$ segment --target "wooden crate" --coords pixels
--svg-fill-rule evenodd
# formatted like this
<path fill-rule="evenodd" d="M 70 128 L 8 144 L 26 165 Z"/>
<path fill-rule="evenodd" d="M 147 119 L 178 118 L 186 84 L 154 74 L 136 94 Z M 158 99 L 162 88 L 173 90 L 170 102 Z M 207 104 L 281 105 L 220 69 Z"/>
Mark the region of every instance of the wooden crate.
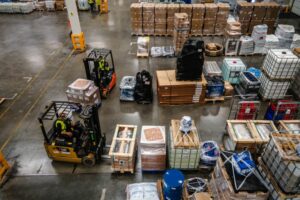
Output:
<path fill-rule="evenodd" d="M 263 161 L 282 190 L 286 193 L 297 193 L 300 191 L 300 187 L 299 183 L 300 181 L 300 157 L 296 153 L 297 145 L 300 145 L 300 135 L 292 134 L 283 134 L 273 133 L 269 142 L 266 146 L 264 151 L 261 156 Z"/>
<path fill-rule="evenodd" d="M 156 70 L 157 82 L 157 91 L 159 103 L 162 104 L 174 105 L 181 104 L 191 104 L 195 103 L 199 104 L 204 103 L 205 96 L 205 92 L 207 83 L 204 76 L 201 77 L 201 81 L 176 81 L 176 74 L 175 70 Z"/>
<path fill-rule="evenodd" d="M 171 120 L 171 126 L 173 131 L 172 132 L 172 136 L 175 149 L 176 147 L 191 148 L 189 147 L 195 148 L 199 148 L 200 144 L 199 137 L 196 126 L 195 127 L 194 119 L 192 122 L 192 129 L 190 133 L 189 134 L 185 134 L 180 131 L 180 120 Z"/>
<path fill-rule="evenodd" d="M 261 139 L 259 135 L 254 131 L 253 130 L 248 120 L 227 120 L 227 132 L 229 136 L 229 140 L 227 145 L 225 145 L 227 150 L 231 150 L 235 151 L 235 150 L 239 151 L 247 149 L 248 150 L 252 153 L 257 153 L 257 149 L 260 148 L 261 143 Z M 249 134 L 251 138 L 241 138 L 241 136 L 237 135 L 237 134 L 234 128 L 237 124 L 245 125 L 245 126 L 249 132 Z"/>
<path fill-rule="evenodd" d="M 300 198 L 300 194 L 287 194 L 282 191 L 276 181 L 267 167 L 264 163 L 261 158 L 258 158 L 258 170 L 268 187 L 269 193 L 269 199 L 272 200 L 299 200 Z"/>
<path fill-rule="evenodd" d="M 254 132 L 256 132 L 256 135 L 259 135 L 261 140 L 257 142 L 263 144 L 267 144 L 269 142 L 270 138 L 270 134 L 278 132 L 278 131 L 273 121 L 269 120 L 251 120 L 250 123 L 251 127 Z M 265 135 L 259 130 L 259 126 L 261 125 L 264 125 L 269 128 L 270 132 L 266 135 Z"/>
<path fill-rule="evenodd" d="M 134 173 L 136 156 L 137 148 L 136 136 L 137 126 L 131 125 L 122 125 L 118 124 L 116 127 L 109 153 L 110 158 L 111 156 L 112 162 L 112 167 L 113 171 L 122 172 L 120 173 L 129 172 Z"/>
<path fill-rule="evenodd" d="M 214 199 L 225 200 L 242 200 L 240 199 L 247 200 L 267 200 L 268 198 L 268 193 L 263 192 L 259 191 L 251 193 L 243 191 L 238 192 L 236 193 L 231 183 L 230 178 L 223 164 L 223 162 L 220 157 L 217 162 L 217 165 L 211 179 L 210 184 L 214 198 Z"/>
<path fill-rule="evenodd" d="M 300 124 L 300 120 L 280 120 L 279 123 L 278 127 L 279 131 L 282 131 L 282 133 L 296 134 L 300 134 Z M 295 125 L 295 127 L 290 127 L 291 124 Z M 299 128 L 297 128 L 298 126 Z"/>

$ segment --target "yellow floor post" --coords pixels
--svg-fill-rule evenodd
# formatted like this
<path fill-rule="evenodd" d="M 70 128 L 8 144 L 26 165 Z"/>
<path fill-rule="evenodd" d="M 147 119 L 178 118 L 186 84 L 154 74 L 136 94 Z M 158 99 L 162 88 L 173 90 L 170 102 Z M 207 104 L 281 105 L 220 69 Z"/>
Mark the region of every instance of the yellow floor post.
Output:
<path fill-rule="evenodd" d="M 73 34 L 71 35 L 72 41 L 73 46 L 74 50 L 79 50 L 84 51 L 86 47 L 85 42 L 84 33 L 82 32 L 79 34 Z"/>
<path fill-rule="evenodd" d="M 3 152 L 0 152 L 0 182 L 2 181 L 3 177 L 4 177 L 6 172 L 8 172 L 6 171 L 12 167 L 8 164 L 8 163 L 4 157 L 5 156 L 1 153 Z"/>

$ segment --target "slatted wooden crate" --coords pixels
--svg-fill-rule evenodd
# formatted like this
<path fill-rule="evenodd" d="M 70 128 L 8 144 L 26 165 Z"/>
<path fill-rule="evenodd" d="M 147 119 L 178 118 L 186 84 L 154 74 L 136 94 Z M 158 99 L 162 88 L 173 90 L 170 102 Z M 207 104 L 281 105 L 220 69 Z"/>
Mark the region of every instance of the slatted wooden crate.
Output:
<path fill-rule="evenodd" d="M 112 167 L 113 171 L 118 172 L 124 173 L 125 172 L 129 172 L 134 173 L 136 156 L 137 147 L 136 142 L 136 136 L 137 126 L 131 125 L 122 125 L 118 124 L 116 127 L 109 153 L 110 158 L 111 156 L 112 162 Z"/>
<path fill-rule="evenodd" d="M 171 168 L 184 169 L 188 170 L 191 169 L 197 169 L 199 164 L 200 158 L 200 142 L 197 130 L 194 122 L 193 120 L 192 131 L 188 134 L 186 135 L 182 133 L 179 129 L 180 125 L 180 120 L 171 120 L 170 132 L 169 149 L 168 147 L 169 157 L 169 164 Z"/>
<path fill-rule="evenodd" d="M 280 120 L 279 123 L 278 129 L 283 133 L 296 134 L 300 134 L 300 120 Z"/>
<path fill-rule="evenodd" d="M 257 150 L 261 148 L 261 144 L 262 142 L 260 136 L 254 131 L 253 130 L 248 120 L 227 120 L 227 127 L 226 127 L 229 137 L 225 144 L 224 145 L 227 150 L 237 151 L 241 151 L 246 149 L 250 151 L 252 153 L 257 153 Z M 242 135 L 241 132 L 238 132 L 237 128 L 244 129 L 243 131 L 247 131 L 247 134 Z"/>
<path fill-rule="evenodd" d="M 269 199 L 272 200 L 299 200 L 300 198 L 300 194 L 287 194 L 282 191 L 276 181 L 267 167 L 263 162 L 261 158 L 259 158 L 258 161 L 258 170 L 268 187 L 269 193 Z"/>
<path fill-rule="evenodd" d="M 300 158 L 296 152 L 297 145 L 300 145 L 300 135 L 292 134 L 279 134 L 273 133 L 269 142 L 266 146 L 264 151 L 261 157 L 267 168 L 271 173 L 271 174 L 275 179 L 277 183 L 280 187 L 285 193 L 299 193 L 300 189 Z"/>
<path fill-rule="evenodd" d="M 211 179 L 210 184 L 214 198 L 214 199 L 221 200 L 267 200 L 268 198 L 268 193 L 266 192 L 258 191 L 251 193 L 245 191 L 235 192 L 229 176 L 224 166 L 223 162 L 220 157 L 217 162 L 217 165 L 215 169 Z"/>
<path fill-rule="evenodd" d="M 158 99 L 160 104 L 172 105 L 183 104 L 200 104 L 204 103 L 205 96 L 205 92 L 207 83 L 204 76 L 202 75 L 201 81 L 176 81 L 176 74 L 175 70 L 160 70 L 156 71 L 157 81 L 157 89 Z"/>

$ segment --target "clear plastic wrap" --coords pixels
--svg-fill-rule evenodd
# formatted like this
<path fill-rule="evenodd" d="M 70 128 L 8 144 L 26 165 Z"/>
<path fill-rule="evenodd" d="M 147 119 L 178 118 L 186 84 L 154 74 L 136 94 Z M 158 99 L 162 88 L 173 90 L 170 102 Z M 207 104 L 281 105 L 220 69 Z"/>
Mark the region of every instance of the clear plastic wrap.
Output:
<path fill-rule="evenodd" d="M 127 193 L 127 200 L 159 200 L 158 192 L 157 190 L 156 183 L 148 182 L 144 182 L 146 183 L 139 183 L 131 184 L 127 185 L 126 191 Z"/>

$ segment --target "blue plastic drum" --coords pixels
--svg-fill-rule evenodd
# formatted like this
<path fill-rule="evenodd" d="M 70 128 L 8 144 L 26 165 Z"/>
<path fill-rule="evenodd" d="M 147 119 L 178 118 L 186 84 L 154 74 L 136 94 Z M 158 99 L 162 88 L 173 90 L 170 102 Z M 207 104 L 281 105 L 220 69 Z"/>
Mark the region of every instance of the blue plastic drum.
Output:
<path fill-rule="evenodd" d="M 167 170 L 163 177 L 163 190 L 164 198 L 167 200 L 181 200 L 182 198 L 182 193 L 184 181 L 184 176 L 181 171 L 177 170 Z"/>

